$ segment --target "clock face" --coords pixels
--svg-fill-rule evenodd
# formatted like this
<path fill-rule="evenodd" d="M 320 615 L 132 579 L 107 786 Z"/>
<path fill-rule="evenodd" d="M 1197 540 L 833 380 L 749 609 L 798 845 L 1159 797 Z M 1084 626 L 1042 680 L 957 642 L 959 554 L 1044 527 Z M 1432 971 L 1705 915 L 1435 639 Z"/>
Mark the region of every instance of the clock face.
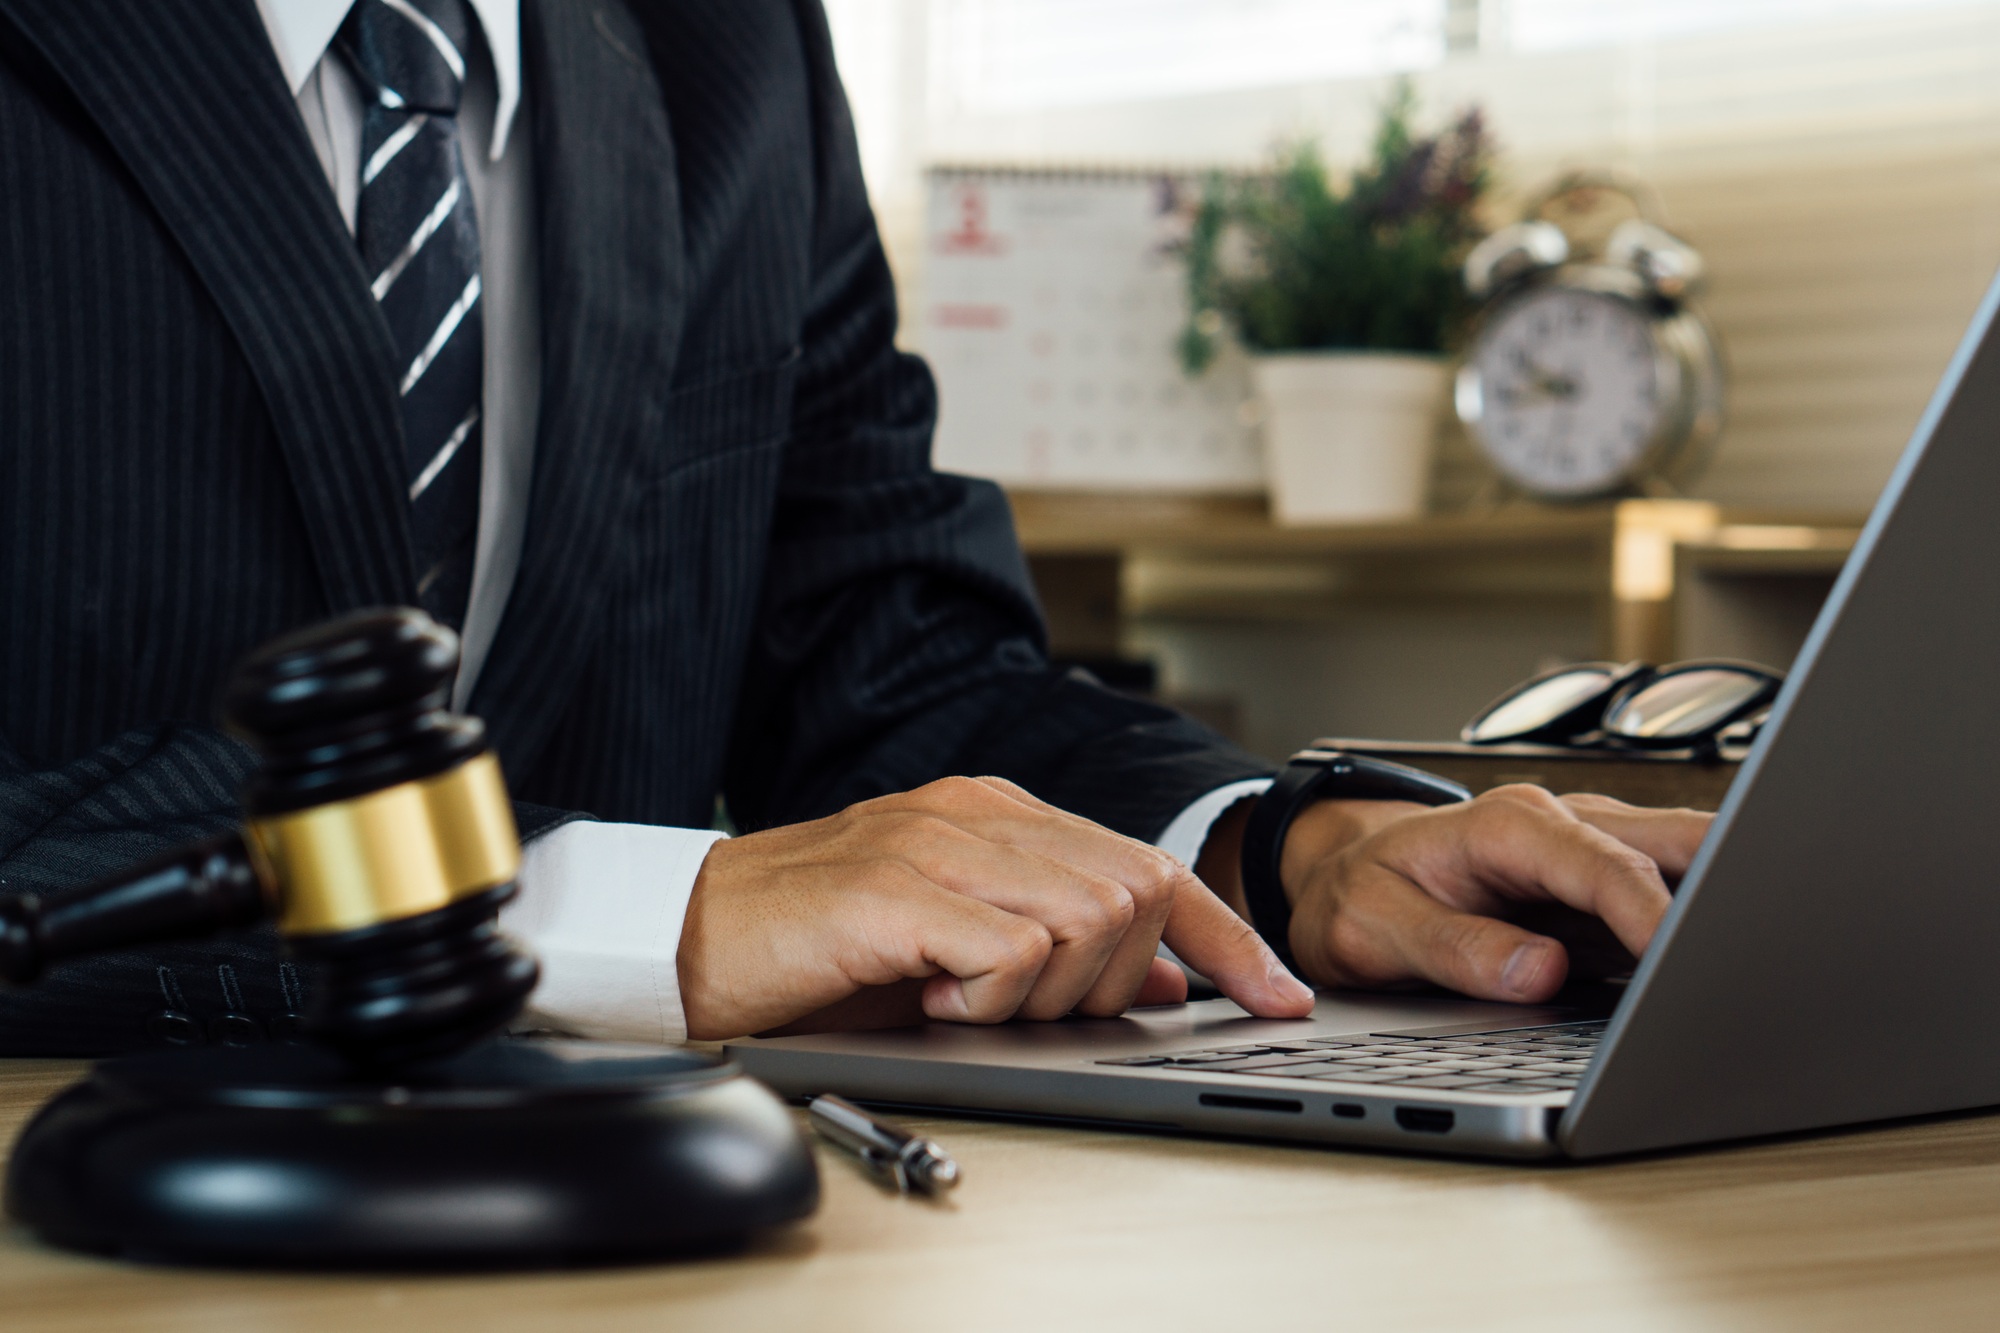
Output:
<path fill-rule="evenodd" d="M 1629 479 L 1656 437 L 1666 405 L 1651 319 L 1644 310 L 1628 300 L 1593 291 L 1556 286 L 1536 289 L 1495 310 L 1481 330 L 1460 383 L 1460 412 L 1493 462 L 1515 483 L 1534 492 L 1556 495 L 1585 495 L 1612 489 Z"/>

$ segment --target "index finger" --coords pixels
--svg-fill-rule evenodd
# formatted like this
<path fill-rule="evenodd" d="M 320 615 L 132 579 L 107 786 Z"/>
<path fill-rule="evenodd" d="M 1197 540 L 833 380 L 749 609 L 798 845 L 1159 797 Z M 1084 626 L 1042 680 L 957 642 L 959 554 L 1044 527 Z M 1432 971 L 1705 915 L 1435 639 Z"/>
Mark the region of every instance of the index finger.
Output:
<path fill-rule="evenodd" d="M 1601 918 L 1635 955 L 1643 952 L 1671 902 L 1660 867 L 1643 853 L 1583 820 L 1560 800 L 1537 788 L 1498 788 L 1471 803 L 1411 817 L 1397 828 L 1408 836 L 1421 836 L 1419 825 L 1432 820 L 1459 832 L 1445 865 L 1401 867 L 1404 874 L 1433 892 L 1461 877 L 1471 889 L 1514 898 L 1550 898 Z"/>
<path fill-rule="evenodd" d="M 1214 982 L 1224 994 L 1252 1013 L 1265 1017 L 1300 1017 L 1312 1012 L 1312 990 L 1286 969 L 1257 933 L 1189 870 L 1171 857 L 1164 858 L 1172 864 L 1171 901 L 1160 939 L 1187 964 Z M 978 780 L 1036 812 L 1051 815 L 1090 831 L 1163 857 L 1158 851 L 1045 802 L 1005 779 L 983 778 Z"/>
<path fill-rule="evenodd" d="M 1652 858 L 1669 882 L 1677 882 L 1686 872 L 1713 821 L 1713 814 L 1685 808 L 1658 809 L 1634 806 L 1608 797 L 1591 795 L 1567 795 L 1562 798 L 1578 818 Z"/>
<path fill-rule="evenodd" d="M 1185 963 L 1214 982 L 1223 993 L 1250 1012 L 1261 1017 L 1303 1017 L 1311 1013 L 1315 1001 L 1311 990 L 1285 967 L 1252 928 L 1190 873 L 1176 883 L 1173 902 L 1162 939 Z"/>

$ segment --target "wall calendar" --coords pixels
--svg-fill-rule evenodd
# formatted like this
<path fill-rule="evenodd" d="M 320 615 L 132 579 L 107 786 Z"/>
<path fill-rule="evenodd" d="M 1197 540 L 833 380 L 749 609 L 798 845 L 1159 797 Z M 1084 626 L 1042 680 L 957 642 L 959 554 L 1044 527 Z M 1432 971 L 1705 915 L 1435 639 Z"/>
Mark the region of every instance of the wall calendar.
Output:
<path fill-rule="evenodd" d="M 942 405 L 934 459 L 941 470 L 969 473 L 1024 487 L 1118 490 L 1252 492 L 1263 489 L 1263 471 L 1241 356 L 1225 355 L 1197 378 L 1183 373 L 1174 346 L 1185 319 L 1184 279 L 1176 252 L 1201 184 L 1188 175 L 937 168 L 929 176 L 923 349 L 939 381 Z"/>

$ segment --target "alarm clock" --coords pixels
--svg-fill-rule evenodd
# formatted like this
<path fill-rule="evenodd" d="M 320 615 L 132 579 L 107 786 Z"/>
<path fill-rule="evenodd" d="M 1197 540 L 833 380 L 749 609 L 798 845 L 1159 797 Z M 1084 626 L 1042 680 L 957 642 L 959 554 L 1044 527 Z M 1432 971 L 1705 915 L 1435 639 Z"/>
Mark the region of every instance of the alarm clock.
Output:
<path fill-rule="evenodd" d="M 1566 176 L 1529 207 L 1523 221 L 1495 232 L 1470 252 L 1463 271 L 1469 295 L 1484 302 L 1456 377 L 1454 407 L 1479 449 L 1507 483 L 1537 498 L 1566 500 L 1626 493 L 1671 494 L 1704 462 L 1723 421 L 1724 369 L 1717 337 L 1690 299 L 1704 272 L 1699 254 L 1665 229 L 1651 195 L 1635 184 L 1596 173 Z M 1609 191 L 1630 201 L 1639 215 L 1622 221 L 1590 252 L 1545 215 L 1557 201 L 1596 198 L 1595 191 Z"/>

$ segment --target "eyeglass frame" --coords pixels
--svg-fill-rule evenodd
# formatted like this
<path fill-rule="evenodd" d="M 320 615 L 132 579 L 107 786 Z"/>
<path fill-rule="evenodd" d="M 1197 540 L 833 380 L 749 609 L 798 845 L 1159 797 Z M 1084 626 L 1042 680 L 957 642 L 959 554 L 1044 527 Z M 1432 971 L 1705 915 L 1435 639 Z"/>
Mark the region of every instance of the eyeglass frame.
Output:
<path fill-rule="evenodd" d="M 1633 750 L 1651 752 L 1678 750 L 1712 753 L 1724 747 L 1748 744 L 1784 683 L 1786 674 L 1758 663 L 1728 658 L 1695 658 L 1658 666 L 1640 661 L 1572 663 L 1540 673 L 1505 692 L 1486 705 L 1459 732 L 1463 743 L 1483 747 L 1522 743 L 1552 745 L 1575 750 Z M 1615 712 L 1647 689 L 1668 678 L 1699 670 L 1719 670 L 1762 680 L 1762 688 L 1698 732 L 1662 737 L 1633 736 L 1609 732 L 1608 725 Z M 1563 676 L 1594 669 L 1605 673 L 1609 680 L 1603 690 L 1539 726 L 1500 737 L 1476 738 L 1479 722 L 1540 685 Z M 1595 718 L 1594 725 L 1572 728 L 1561 725 L 1582 718 Z M 1746 723 L 1754 724 L 1747 735 L 1725 738 L 1732 729 L 1742 730 Z"/>

